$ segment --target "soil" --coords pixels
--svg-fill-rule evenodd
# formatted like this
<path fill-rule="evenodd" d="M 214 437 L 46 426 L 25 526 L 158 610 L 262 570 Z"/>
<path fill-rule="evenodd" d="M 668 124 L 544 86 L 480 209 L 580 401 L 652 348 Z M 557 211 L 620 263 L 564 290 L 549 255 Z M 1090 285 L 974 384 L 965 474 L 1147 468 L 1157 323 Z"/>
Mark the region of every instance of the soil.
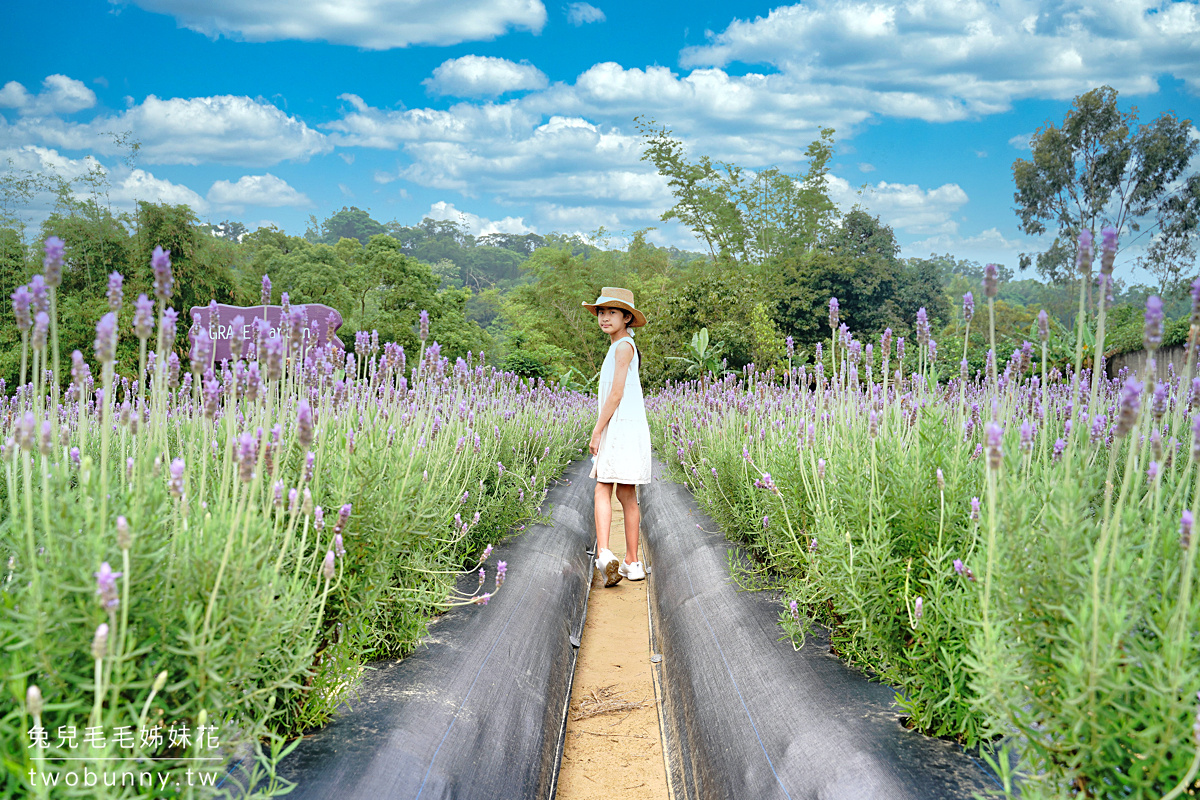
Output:
<path fill-rule="evenodd" d="M 617 800 L 651 798 L 666 800 L 668 794 L 650 659 L 647 594 L 648 580 L 635 582 L 624 580 L 608 589 L 595 571 L 574 679 L 563 754 L 556 795 L 561 800 Z M 624 516 L 614 496 L 610 548 L 619 558 L 624 558 Z"/>

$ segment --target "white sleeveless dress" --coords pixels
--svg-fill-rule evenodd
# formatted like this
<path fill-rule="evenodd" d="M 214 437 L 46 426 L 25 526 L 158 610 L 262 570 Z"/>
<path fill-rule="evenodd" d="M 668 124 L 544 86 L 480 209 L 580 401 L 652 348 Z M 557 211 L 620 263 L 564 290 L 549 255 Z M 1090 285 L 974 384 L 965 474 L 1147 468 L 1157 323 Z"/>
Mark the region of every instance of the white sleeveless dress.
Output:
<path fill-rule="evenodd" d="M 633 358 L 628 370 L 622 400 L 602 433 L 599 449 L 589 476 L 602 483 L 649 484 L 651 479 L 651 443 L 639 373 L 639 356 L 635 346 Z M 605 357 L 599 378 L 598 413 L 603 406 L 612 388 L 615 372 L 617 347 L 623 342 L 633 343 L 632 337 L 627 336 L 612 343 Z"/>

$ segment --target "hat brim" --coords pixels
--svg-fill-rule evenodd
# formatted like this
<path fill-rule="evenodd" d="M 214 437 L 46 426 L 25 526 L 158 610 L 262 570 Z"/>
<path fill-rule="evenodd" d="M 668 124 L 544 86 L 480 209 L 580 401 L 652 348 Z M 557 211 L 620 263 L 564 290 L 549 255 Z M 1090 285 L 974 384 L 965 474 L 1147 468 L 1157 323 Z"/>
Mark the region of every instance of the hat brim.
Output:
<path fill-rule="evenodd" d="M 598 308 L 604 307 L 611 308 L 619 308 L 632 314 L 634 318 L 628 327 L 641 327 L 647 325 L 647 320 L 644 314 L 635 308 L 622 301 L 616 300 L 599 303 L 582 303 L 581 305 L 595 315 Z"/>

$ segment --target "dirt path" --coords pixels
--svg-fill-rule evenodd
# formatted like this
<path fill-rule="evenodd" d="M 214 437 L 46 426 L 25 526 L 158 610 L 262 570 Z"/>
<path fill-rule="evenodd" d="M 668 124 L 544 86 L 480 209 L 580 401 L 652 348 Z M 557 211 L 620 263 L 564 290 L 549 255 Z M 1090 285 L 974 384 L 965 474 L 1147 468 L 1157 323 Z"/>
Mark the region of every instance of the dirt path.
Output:
<path fill-rule="evenodd" d="M 622 800 L 636 798 L 666 799 L 668 795 L 651 672 L 646 590 L 649 580 L 637 582 L 624 581 L 607 589 L 594 571 L 585 626 L 578 655 L 557 794 L 561 800 Z M 624 558 L 623 512 L 614 496 L 611 548 L 618 557 Z"/>

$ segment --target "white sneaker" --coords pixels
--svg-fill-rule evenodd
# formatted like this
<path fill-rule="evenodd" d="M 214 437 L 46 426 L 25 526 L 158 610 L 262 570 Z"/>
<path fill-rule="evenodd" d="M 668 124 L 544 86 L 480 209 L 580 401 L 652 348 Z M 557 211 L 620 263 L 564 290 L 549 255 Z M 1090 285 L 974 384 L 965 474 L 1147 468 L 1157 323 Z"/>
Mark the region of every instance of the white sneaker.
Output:
<path fill-rule="evenodd" d="M 627 564 L 622 561 L 618 567 L 618 571 L 620 575 L 631 581 L 639 581 L 646 579 L 646 574 L 642 566 L 640 560 Z"/>
<path fill-rule="evenodd" d="M 604 577 L 606 587 L 610 587 L 618 583 L 624 576 L 619 572 L 620 566 L 620 561 L 610 549 L 604 548 L 599 550 L 596 559 L 596 569 L 600 570 Z"/>

